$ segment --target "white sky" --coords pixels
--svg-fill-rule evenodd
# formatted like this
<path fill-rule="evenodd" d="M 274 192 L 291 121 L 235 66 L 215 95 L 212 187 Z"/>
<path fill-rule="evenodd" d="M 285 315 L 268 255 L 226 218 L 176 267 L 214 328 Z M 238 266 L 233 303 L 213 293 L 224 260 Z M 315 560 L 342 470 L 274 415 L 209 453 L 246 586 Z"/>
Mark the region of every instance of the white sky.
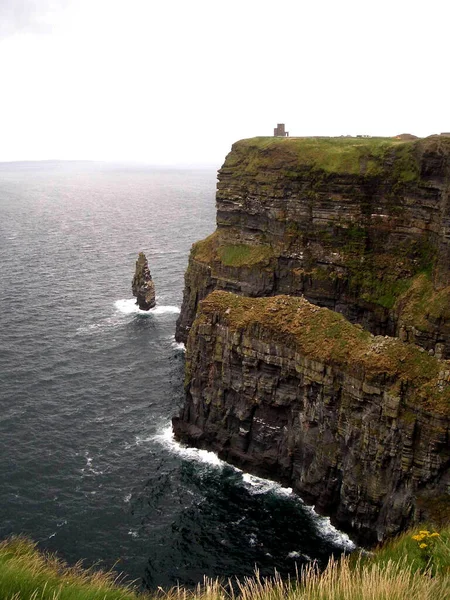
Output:
<path fill-rule="evenodd" d="M 0 0 L 0 161 L 54 159 L 133 160 L 157 164 L 221 164 L 233 141 L 257 135 L 272 135 L 276 122 L 285 122 L 290 135 L 329 135 L 352 134 L 391 135 L 407 132 L 422 136 L 450 130 L 448 67 L 450 48 L 448 41 L 450 8 L 445 0 L 379 0 L 375 2 L 351 0 Z"/>

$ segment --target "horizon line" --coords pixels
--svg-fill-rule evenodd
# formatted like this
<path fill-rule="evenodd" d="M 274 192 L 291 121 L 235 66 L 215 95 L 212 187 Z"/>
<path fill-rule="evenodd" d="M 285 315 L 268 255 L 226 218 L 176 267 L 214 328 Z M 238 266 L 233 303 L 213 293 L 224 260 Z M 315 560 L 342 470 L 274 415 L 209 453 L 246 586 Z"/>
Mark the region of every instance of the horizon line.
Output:
<path fill-rule="evenodd" d="M 189 162 L 159 163 L 140 160 L 114 159 L 107 160 L 103 159 L 55 159 L 26 159 L 0 160 L 0 165 L 28 164 L 61 163 L 84 163 L 99 164 L 141 166 L 171 168 L 190 168 L 194 167 L 203 168 L 219 168 L 221 164 L 214 162 L 197 162 L 199 163 Z"/>

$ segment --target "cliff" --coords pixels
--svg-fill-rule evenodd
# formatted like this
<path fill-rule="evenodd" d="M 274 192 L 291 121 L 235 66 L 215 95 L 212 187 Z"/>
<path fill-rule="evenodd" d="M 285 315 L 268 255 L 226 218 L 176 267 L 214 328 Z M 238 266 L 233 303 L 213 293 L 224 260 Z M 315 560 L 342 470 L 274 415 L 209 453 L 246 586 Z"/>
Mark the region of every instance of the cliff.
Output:
<path fill-rule="evenodd" d="M 185 292 L 176 334 L 178 341 L 186 341 L 199 302 L 216 288 L 252 297 L 286 294 L 305 297 L 313 303 L 344 314 L 352 322 L 361 324 L 372 333 L 393 336 L 418 344 L 439 357 L 450 357 L 450 266 L 449 239 L 450 139 L 434 136 L 423 140 L 403 141 L 389 139 L 319 138 L 256 138 L 235 143 L 218 175 L 217 206 L 217 230 L 213 235 L 193 246 L 185 279 Z"/>
<path fill-rule="evenodd" d="M 304 299 L 285 296 L 270 298 L 250 298 L 224 292 L 214 292 L 202 303 L 188 339 L 186 357 L 186 401 L 180 416 L 173 419 L 175 436 L 189 444 L 217 451 L 220 457 L 245 469 L 290 485 L 321 512 L 331 515 L 333 522 L 365 543 L 375 542 L 423 519 L 444 520 L 450 519 L 450 366 L 419 348 L 396 339 L 372 335 L 335 312 L 312 305 Z"/>

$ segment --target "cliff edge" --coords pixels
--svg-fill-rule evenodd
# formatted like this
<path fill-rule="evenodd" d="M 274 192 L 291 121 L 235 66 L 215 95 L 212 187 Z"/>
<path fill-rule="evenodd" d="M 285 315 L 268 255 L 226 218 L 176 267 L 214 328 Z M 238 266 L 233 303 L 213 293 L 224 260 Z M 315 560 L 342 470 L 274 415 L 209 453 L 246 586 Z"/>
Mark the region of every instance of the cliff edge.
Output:
<path fill-rule="evenodd" d="M 216 291 L 203 301 L 188 340 L 186 356 L 186 401 L 179 417 L 173 419 L 175 437 L 191 445 L 216 451 L 221 458 L 251 472 L 277 480 L 293 488 L 321 512 L 331 516 L 334 523 L 363 543 L 373 543 L 425 519 L 446 520 L 450 515 L 450 365 L 430 356 L 422 349 L 393 338 L 375 336 L 350 323 L 337 313 L 312 305 L 304 299 L 285 296 L 257 299 Z"/>
<path fill-rule="evenodd" d="M 176 332 L 178 341 L 185 341 L 196 313 L 198 302 L 216 288 L 254 297 L 286 294 L 305 297 L 312 302 L 344 314 L 351 322 L 361 324 L 374 334 L 395 336 L 420 345 L 441 357 L 450 356 L 450 212 L 449 201 L 450 179 L 450 138 L 434 137 L 407 142 L 390 139 L 320 138 L 255 138 L 235 143 L 218 175 L 216 233 L 193 245 L 185 278 L 184 300 Z"/>
<path fill-rule="evenodd" d="M 436 136 L 418 140 L 331 138 L 255 138 L 235 143 L 218 175 L 216 230 L 212 235 L 192 247 L 186 274 L 182 309 L 177 324 L 176 339 L 187 342 L 185 405 L 173 422 L 176 437 L 188 443 L 217 451 L 222 458 L 253 472 L 287 483 L 362 543 L 373 543 L 425 519 L 450 522 L 450 365 L 445 359 L 450 356 L 450 139 Z"/>

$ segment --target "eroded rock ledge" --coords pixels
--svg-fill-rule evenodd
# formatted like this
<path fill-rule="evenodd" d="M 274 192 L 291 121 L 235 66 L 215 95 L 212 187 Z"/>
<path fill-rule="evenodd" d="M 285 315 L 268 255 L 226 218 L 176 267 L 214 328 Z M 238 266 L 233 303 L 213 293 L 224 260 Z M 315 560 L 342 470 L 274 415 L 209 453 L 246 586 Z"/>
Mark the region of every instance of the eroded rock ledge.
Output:
<path fill-rule="evenodd" d="M 363 543 L 375 542 L 423 519 L 448 519 L 450 515 L 450 368 L 447 362 L 428 355 L 423 349 L 391 338 L 375 336 L 345 320 L 341 315 L 294 297 L 248 298 L 225 292 L 213 292 L 202 304 L 188 340 L 186 358 L 186 401 L 180 415 L 173 420 L 176 438 L 192 445 L 217 451 L 220 457 L 245 469 L 290 485 L 321 512 L 331 515 L 333 522 Z"/>
<path fill-rule="evenodd" d="M 442 357 L 450 356 L 450 207 L 450 138 L 432 137 L 420 140 L 404 142 L 384 139 L 310 138 L 256 138 L 235 143 L 219 174 L 217 197 L 217 232 L 193 246 L 185 279 L 185 294 L 176 334 L 178 341 L 186 341 L 199 302 L 213 290 L 220 289 L 254 297 L 282 294 L 303 295 L 313 303 L 343 313 L 352 323 L 359 323 L 373 333 L 400 337 Z"/>

